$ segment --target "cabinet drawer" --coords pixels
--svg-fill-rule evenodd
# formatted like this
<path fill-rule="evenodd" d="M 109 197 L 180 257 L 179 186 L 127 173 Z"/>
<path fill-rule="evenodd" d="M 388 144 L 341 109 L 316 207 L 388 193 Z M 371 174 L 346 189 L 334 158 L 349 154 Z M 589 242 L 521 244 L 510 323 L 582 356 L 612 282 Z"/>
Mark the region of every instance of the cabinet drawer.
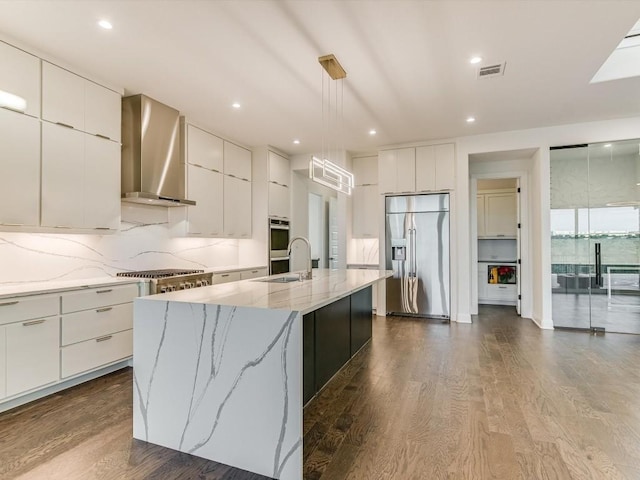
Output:
<path fill-rule="evenodd" d="M 4 324 L 42 317 L 46 317 L 58 314 L 59 310 L 59 295 L 43 295 L 41 296 L 17 297 L 0 299 L 0 324 Z"/>
<path fill-rule="evenodd" d="M 99 288 L 85 290 L 62 295 L 62 313 L 67 313 L 84 310 L 93 309 L 113 305 L 132 302 L 133 298 L 138 297 L 138 287 L 135 283 L 130 285 L 116 286 L 106 286 Z"/>
<path fill-rule="evenodd" d="M 227 273 L 213 274 L 213 284 L 219 284 L 237 281 L 241 280 L 241 272 L 229 272 Z"/>
<path fill-rule="evenodd" d="M 491 299 L 502 300 L 515 300 L 517 296 L 517 286 L 514 284 L 488 284 L 486 292 L 487 298 Z"/>
<path fill-rule="evenodd" d="M 43 319 L 31 320 L 12 324 L 5 327 L 6 331 L 6 393 L 8 397 L 55 382 L 59 380 L 59 316 Z"/>
<path fill-rule="evenodd" d="M 119 332 L 133 328 L 133 303 L 123 304 L 78 312 L 66 315 L 62 317 L 62 324 L 61 345 L 64 346 L 107 335 L 115 332 Z"/>
<path fill-rule="evenodd" d="M 257 268 L 259 269 L 248 270 L 240 272 L 240 279 L 244 280 L 247 279 L 257 278 L 261 277 L 266 276 L 268 275 L 267 270 L 266 268 Z"/>
<path fill-rule="evenodd" d="M 131 356 L 133 349 L 133 330 L 125 331 L 67 346 L 61 349 L 62 378 L 64 378 L 102 366 Z"/>

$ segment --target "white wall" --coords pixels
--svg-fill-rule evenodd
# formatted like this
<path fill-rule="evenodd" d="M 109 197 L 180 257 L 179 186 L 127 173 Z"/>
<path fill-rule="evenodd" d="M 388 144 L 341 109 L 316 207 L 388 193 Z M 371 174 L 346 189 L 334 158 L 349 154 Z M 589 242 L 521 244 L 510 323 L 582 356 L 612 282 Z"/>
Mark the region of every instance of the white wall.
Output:
<path fill-rule="evenodd" d="M 544 328 L 552 328 L 551 307 L 551 279 L 549 213 L 550 206 L 549 167 L 549 147 L 554 146 L 632 139 L 640 137 L 640 117 L 629 118 L 541 128 L 464 137 L 456 139 L 456 200 L 452 214 L 452 237 L 455 243 L 452 247 L 452 270 L 455 276 L 455 288 L 451 298 L 455 303 L 454 320 L 469 321 L 472 310 L 472 287 L 468 272 L 473 268 L 471 250 L 473 246 L 471 235 L 469 188 L 469 156 L 474 154 L 525 149 L 539 149 L 533 156 L 530 182 L 531 188 L 531 204 L 529 211 L 531 220 L 532 288 L 533 293 L 532 318 Z"/>

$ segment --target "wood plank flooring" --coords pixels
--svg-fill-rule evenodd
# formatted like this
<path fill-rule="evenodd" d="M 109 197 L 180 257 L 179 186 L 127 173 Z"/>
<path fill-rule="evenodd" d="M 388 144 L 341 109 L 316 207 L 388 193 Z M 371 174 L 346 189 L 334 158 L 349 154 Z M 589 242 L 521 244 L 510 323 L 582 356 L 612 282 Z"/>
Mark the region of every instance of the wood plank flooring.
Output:
<path fill-rule="evenodd" d="M 394 317 L 375 317 L 373 342 L 357 355 L 304 410 L 304 480 L 437 479 L 568 479 L 640 479 L 640 336 L 608 334 L 601 336 L 565 331 L 544 331 L 514 315 L 512 307 L 483 306 L 473 325 L 460 325 Z M 99 479 L 259 479 L 263 477 L 131 439 L 131 370 L 124 370 L 0 415 L 0 479 L 48 480 Z"/>

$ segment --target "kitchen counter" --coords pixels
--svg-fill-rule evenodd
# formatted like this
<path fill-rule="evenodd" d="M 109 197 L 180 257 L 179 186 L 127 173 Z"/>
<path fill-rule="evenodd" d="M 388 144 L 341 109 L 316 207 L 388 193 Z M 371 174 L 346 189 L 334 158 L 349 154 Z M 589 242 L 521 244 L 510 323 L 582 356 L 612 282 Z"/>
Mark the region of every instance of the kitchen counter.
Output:
<path fill-rule="evenodd" d="M 81 288 L 93 288 L 110 285 L 139 283 L 145 280 L 134 278 L 112 277 L 102 277 L 68 280 L 39 282 L 28 282 L 16 284 L 7 284 L 0 286 L 0 298 L 12 297 L 59 292 Z"/>
<path fill-rule="evenodd" d="M 309 352 L 307 338 L 314 329 L 303 328 L 303 322 L 313 321 L 324 326 L 341 319 L 331 312 L 334 305 L 350 305 L 351 298 L 393 273 L 388 271 L 364 270 L 313 270 L 313 280 L 288 283 L 271 283 L 249 280 L 139 298 L 134 301 L 134 367 L 133 434 L 135 438 L 240 468 L 273 478 L 295 480 L 302 479 L 303 387 L 303 355 Z M 371 313 L 369 296 L 368 315 L 370 325 Z M 354 323 L 348 315 L 344 321 Z M 362 309 L 356 313 L 362 319 Z"/>
<path fill-rule="evenodd" d="M 151 296 L 149 300 L 232 306 L 293 311 L 305 314 L 349 295 L 392 275 L 392 271 L 366 270 L 343 270 L 313 269 L 313 280 L 296 281 L 289 283 L 270 283 L 254 279 L 173 292 Z M 289 273 L 272 277 L 297 276 L 297 273 Z"/>

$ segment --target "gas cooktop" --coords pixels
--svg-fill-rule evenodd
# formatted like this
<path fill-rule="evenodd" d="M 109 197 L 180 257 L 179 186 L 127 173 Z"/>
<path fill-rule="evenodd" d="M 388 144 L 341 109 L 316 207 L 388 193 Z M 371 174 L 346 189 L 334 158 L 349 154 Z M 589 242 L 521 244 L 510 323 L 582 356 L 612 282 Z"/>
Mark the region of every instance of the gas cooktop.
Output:
<path fill-rule="evenodd" d="M 157 279 L 177 276 L 180 275 L 186 275 L 193 274 L 204 273 L 204 270 L 173 269 L 159 269 L 157 270 L 136 271 L 128 272 L 123 272 L 117 273 L 117 276 L 122 277 L 145 278 L 153 279 Z"/>

